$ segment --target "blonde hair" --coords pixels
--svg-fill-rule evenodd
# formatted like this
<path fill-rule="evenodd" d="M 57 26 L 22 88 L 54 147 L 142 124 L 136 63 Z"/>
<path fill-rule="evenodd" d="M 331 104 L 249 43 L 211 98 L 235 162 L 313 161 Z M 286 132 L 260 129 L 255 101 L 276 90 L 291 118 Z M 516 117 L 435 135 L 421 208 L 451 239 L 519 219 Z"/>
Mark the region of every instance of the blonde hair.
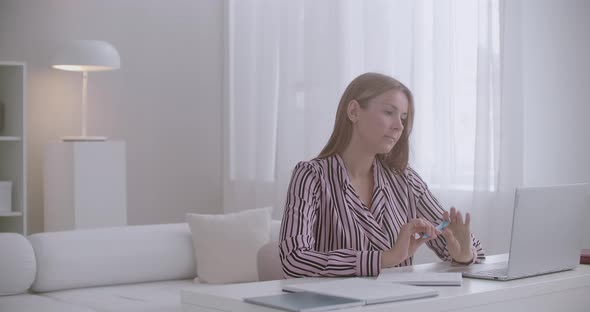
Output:
<path fill-rule="evenodd" d="M 404 93 L 408 100 L 408 104 L 407 118 L 402 121 L 404 128 L 398 141 L 389 153 L 383 154 L 378 154 L 376 157 L 381 160 L 383 164 L 398 173 L 405 171 L 408 165 L 409 153 L 409 137 L 412 128 L 414 113 L 414 103 L 411 91 L 403 84 L 392 77 L 381 74 L 369 72 L 361 75 L 354 79 L 347 87 L 342 96 L 337 110 L 335 124 L 330 139 L 317 158 L 325 158 L 344 151 L 351 139 L 352 135 L 352 123 L 348 116 L 347 111 L 348 105 L 352 100 L 356 100 L 364 110 L 366 109 L 370 100 L 390 90 L 398 90 Z"/>

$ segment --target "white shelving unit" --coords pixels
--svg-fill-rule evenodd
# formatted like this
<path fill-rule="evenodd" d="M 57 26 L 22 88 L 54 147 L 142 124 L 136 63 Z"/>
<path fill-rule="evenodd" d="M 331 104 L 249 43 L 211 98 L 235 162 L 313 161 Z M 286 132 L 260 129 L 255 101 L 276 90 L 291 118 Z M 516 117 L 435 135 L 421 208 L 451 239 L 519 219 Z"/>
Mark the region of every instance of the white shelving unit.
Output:
<path fill-rule="evenodd" d="M 13 232 L 27 235 L 26 154 L 26 64 L 18 62 L 0 62 L 0 102 L 3 107 L 3 114 L 0 114 L 0 158 L 0 181 L 12 181 L 11 201 L 12 206 L 10 211 L 0 210 L 0 232 Z"/>
<path fill-rule="evenodd" d="M 0 212 L 0 217 L 18 217 L 24 215 L 20 212 Z"/>

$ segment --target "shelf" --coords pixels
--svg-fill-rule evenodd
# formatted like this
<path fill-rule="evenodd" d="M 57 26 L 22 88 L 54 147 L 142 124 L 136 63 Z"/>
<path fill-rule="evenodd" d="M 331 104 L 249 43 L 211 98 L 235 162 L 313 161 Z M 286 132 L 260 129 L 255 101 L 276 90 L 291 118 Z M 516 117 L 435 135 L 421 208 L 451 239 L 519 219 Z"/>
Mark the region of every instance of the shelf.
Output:
<path fill-rule="evenodd" d="M 12 185 L 10 193 L 12 204 L 9 209 L 3 205 L 0 211 L 0 233 L 11 232 L 27 235 L 27 196 L 26 192 L 27 188 L 26 163 L 27 158 L 26 151 L 26 144 L 27 140 L 26 133 L 27 126 L 26 119 L 26 64 L 18 62 L 6 62 L 0 61 L 0 101 L 2 105 L 2 119 L 0 133 L 0 180 L 11 181 Z"/>
<path fill-rule="evenodd" d="M 22 216 L 22 212 L 0 212 L 0 217 L 15 217 Z"/>
<path fill-rule="evenodd" d="M 0 141 L 12 141 L 16 142 L 21 141 L 21 137 L 13 136 L 0 136 Z"/>

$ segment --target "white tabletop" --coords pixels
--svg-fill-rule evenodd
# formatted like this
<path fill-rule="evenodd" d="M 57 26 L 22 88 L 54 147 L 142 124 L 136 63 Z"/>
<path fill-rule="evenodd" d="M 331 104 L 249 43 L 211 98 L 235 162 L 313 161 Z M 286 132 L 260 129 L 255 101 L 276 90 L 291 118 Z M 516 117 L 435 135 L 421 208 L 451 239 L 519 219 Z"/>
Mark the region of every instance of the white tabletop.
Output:
<path fill-rule="evenodd" d="M 502 309 L 504 304 L 513 307 L 523 307 L 529 310 L 541 311 L 545 308 L 551 309 L 551 304 L 543 302 L 543 298 L 562 307 L 566 301 L 568 311 L 576 311 L 578 307 L 587 307 L 578 311 L 586 311 L 590 304 L 590 265 L 579 265 L 576 269 L 563 272 L 543 275 L 510 281 L 495 281 L 464 278 L 462 286 L 427 286 L 439 290 L 439 295 L 435 297 L 365 306 L 358 308 L 346 309 L 346 311 L 391 311 L 399 309 L 415 311 L 450 311 L 454 310 L 469 311 L 491 311 Z M 251 283 L 233 284 L 207 287 L 197 286 L 182 291 L 181 296 L 185 311 L 213 311 L 217 310 L 230 311 L 278 311 L 250 304 L 244 303 L 242 298 L 278 294 L 283 293 L 282 289 L 285 284 L 298 283 L 314 281 L 325 281 L 327 278 L 302 278 L 294 279 Z M 452 268 L 449 262 L 440 262 L 385 270 L 389 271 L 444 272 Z M 507 261 L 507 255 L 487 256 L 486 263 L 495 263 Z M 531 305 L 540 305 L 530 310 Z"/>

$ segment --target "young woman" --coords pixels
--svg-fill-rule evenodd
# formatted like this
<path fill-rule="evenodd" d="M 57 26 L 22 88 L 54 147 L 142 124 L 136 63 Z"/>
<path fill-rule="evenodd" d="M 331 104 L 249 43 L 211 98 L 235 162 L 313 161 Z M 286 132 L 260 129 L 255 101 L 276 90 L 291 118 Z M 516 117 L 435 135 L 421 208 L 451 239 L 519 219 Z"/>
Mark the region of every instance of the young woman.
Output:
<path fill-rule="evenodd" d="M 279 246 L 283 272 L 286 277 L 325 276 L 377 276 L 382 268 L 411 265 L 413 255 L 424 242 L 443 260 L 466 264 L 474 263 L 485 257 L 479 241 L 471 235 L 469 212 L 464 216 L 453 208 L 449 212 L 445 211 L 416 172 L 408 166 L 409 148 L 409 139 L 414 113 L 413 97 L 409 89 L 394 78 L 376 73 L 366 73 L 353 80 L 342 95 L 337 112 L 334 130 L 327 144 L 316 159 L 299 163 L 294 169 L 288 191 L 280 236 Z M 445 220 L 451 224 L 441 232 L 434 227 Z M 428 234 L 429 238 L 423 238 L 422 234 Z"/>

